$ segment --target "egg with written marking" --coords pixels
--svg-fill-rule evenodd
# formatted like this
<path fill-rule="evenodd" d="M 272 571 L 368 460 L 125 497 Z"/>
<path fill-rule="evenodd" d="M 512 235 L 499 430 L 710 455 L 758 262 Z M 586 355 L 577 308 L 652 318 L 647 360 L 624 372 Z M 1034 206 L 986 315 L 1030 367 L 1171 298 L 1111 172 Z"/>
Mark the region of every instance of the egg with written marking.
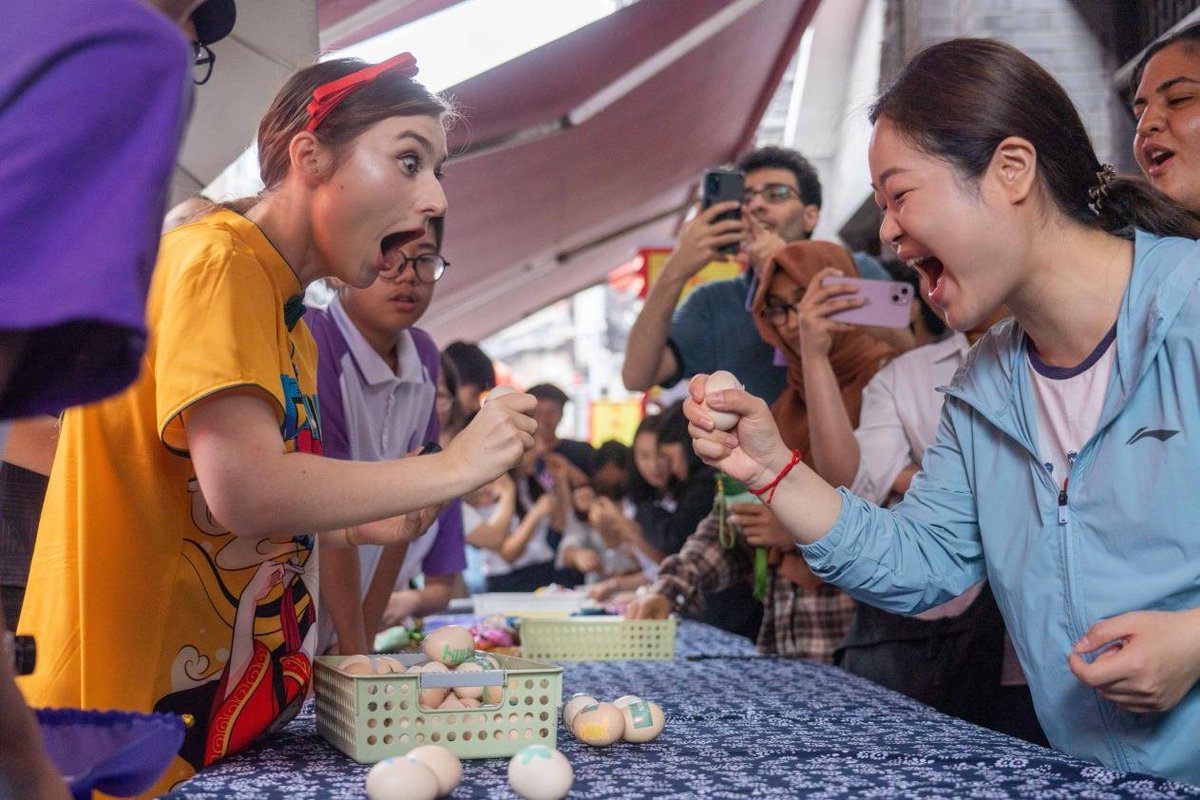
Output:
<path fill-rule="evenodd" d="M 474 644 L 474 638 L 469 630 L 460 626 L 448 626 L 438 629 L 425 638 L 422 644 L 423 651 L 428 658 L 441 663 L 449 667 L 454 667 L 473 657 L 475 653 Z"/>
<path fill-rule="evenodd" d="M 657 737 L 662 731 L 665 724 L 665 717 L 660 707 L 656 703 L 640 700 L 620 706 L 620 711 L 623 717 L 624 727 L 622 737 L 626 742 L 637 743 L 644 743 Z"/>
<path fill-rule="evenodd" d="M 560 800 L 568 794 L 573 783 L 574 775 L 570 763 L 560 751 L 541 744 L 525 746 L 513 756 L 508 765 L 508 778 L 510 786 L 517 795 L 525 800 Z"/>
<path fill-rule="evenodd" d="M 598 747 L 607 746 L 622 738 L 624 731 L 624 718 L 621 710 L 609 703 L 600 703 L 582 708 L 573 718 L 571 729 L 576 738 L 591 746 Z"/>
<path fill-rule="evenodd" d="M 711 374 L 707 379 L 705 385 L 705 393 L 709 393 L 729 389 L 743 389 L 742 385 L 732 373 L 724 370 L 720 370 Z M 706 402 L 704 407 L 707 414 L 713 422 L 716 429 L 726 431 L 733 429 L 737 424 L 739 417 L 737 413 L 714 410 Z"/>
<path fill-rule="evenodd" d="M 365 786 L 368 800 L 435 800 L 439 795 L 439 784 L 435 773 L 425 764 L 409 755 L 386 758 L 376 764 L 367 775 Z"/>
<path fill-rule="evenodd" d="M 438 745 L 424 745 L 409 751 L 406 755 L 419 761 L 434 772 L 438 785 L 438 797 L 448 796 L 458 785 L 461 781 L 463 771 L 460 759 L 446 748 Z"/>

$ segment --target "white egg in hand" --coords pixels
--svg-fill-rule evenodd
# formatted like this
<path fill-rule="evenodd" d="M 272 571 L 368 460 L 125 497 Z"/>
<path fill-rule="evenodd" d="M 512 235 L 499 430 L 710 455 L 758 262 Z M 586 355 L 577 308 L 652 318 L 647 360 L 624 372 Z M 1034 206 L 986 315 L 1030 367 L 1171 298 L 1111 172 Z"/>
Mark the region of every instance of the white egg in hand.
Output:
<path fill-rule="evenodd" d="M 513 791 L 524 800 L 560 800 L 567 795 L 573 783 L 574 775 L 570 763 L 560 751 L 541 744 L 525 746 L 509 761 L 508 780 Z"/>
<path fill-rule="evenodd" d="M 439 786 L 436 774 L 425 764 L 409 755 L 387 758 L 377 763 L 367 775 L 365 788 L 369 800 L 435 800 L 439 795 Z"/>
<path fill-rule="evenodd" d="M 495 398 L 510 394 L 517 393 L 517 390 L 513 387 L 509 385 L 501 385 L 495 387 L 487 392 L 484 402 L 487 402 Z"/>
<path fill-rule="evenodd" d="M 742 385 L 732 373 L 724 370 L 719 370 L 708 376 L 705 385 L 705 394 L 727 389 L 743 389 Z M 734 429 L 740 416 L 736 413 L 720 411 L 710 408 L 706 401 L 704 410 L 712 420 L 716 429 L 725 431 Z"/>

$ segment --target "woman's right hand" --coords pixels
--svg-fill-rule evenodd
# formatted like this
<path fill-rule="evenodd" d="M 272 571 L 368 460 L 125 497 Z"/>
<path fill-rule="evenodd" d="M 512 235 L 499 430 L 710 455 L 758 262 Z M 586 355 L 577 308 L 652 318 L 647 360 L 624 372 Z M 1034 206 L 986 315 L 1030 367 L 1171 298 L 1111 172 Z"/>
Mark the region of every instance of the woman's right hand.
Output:
<path fill-rule="evenodd" d="M 791 452 L 783 442 L 769 408 L 763 400 L 738 389 L 727 389 L 705 394 L 708 375 L 700 374 L 693 377 L 689 385 L 689 397 L 684 404 L 684 412 L 688 419 L 695 452 L 707 464 L 751 487 L 764 486 L 777 476 L 791 459 Z M 706 400 L 713 410 L 733 412 L 739 415 L 736 426 L 728 431 L 716 430 L 705 406 Z"/>
<path fill-rule="evenodd" d="M 512 393 L 493 398 L 486 403 L 470 423 L 447 447 L 446 454 L 467 482 L 474 488 L 496 478 L 515 466 L 525 452 L 533 447 L 537 425 L 531 416 L 537 401 L 532 395 Z"/>
<path fill-rule="evenodd" d="M 640 596 L 630 602 L 625 611 L 625 619 L 667 619 L 671 612 L 671 602 L 665 597 L 655 593 L 649 593 Z"/>

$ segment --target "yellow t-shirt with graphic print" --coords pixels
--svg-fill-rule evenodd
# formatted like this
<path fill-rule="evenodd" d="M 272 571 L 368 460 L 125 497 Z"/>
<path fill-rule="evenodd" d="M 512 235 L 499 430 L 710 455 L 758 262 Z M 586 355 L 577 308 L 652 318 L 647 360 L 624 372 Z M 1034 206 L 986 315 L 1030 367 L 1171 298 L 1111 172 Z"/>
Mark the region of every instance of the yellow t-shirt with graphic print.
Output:
<path fill-rule="evenodd" d="M 311 677 L 316 624 L 317 561 L 312 535 L 243 540 L 225 530 L 207 508 L 188 455 L 183 412 L 194 403 L 226 388 L 255 387 L 275 409 L 287 451 L 322 452 L 316 400 L 316 347 L 308 329 L 298 318 L 300 283 L 258 227 L 238 214 L 223 210 L 164 235 L 147 305 L 150 336 L 140 378 L 127 392 L 66 413 L 44 508 L 19 629 L 37 637 L 40 656 L 37 671 L 21 683 L 31 705 L 188 713 L 194 721 L 181 752 L 155 789 L 160 791 L 292 718 L 302 703 Z"/>

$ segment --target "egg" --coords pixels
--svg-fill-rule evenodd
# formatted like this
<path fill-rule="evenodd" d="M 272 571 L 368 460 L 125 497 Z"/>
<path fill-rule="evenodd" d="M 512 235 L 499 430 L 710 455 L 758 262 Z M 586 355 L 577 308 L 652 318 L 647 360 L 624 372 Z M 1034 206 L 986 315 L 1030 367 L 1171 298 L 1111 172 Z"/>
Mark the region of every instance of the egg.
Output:
<path fill-rule="evenodd" d="M 560 751 L 541 744 L 525 746 L 513 756 L 508 765 L 508 780 L 513 792 L 525 800 L 560 800 L 567 795 L 574 781 L 574 774 L 569 761 Z"/>
<path fill-rule="evenodd" d="M 376 674 L 387 674 L 404 673 L 408 670 L 403 663 L 394 658 L 386 656 L 378 656 L 373 659 L 374 663 L 374 670 Z"/>
<path fill-rule="evenodd" d="M 495 387 L 487 392 L 485 399 L 485 403 L 495 398 L 501 397 L 510 394 L 517 393 L 517 390 L 513 387 L 509 385 L 501 385 Z"/>
<path fill-rule="evenodd" d="M 419 761 L 429 768 L 436 776 L 438 787 L 438 797 L 448 796 L 458 785 L 461 781 L 463 771 L 460 759 L 453 753 L 446 748 L 438 745 L 424 745 L 409 751 L 406 755 Z"/>
<path fill-rule="evenodd" d="M 368 800 L 433 800 L 439 796 L 439 786 L 436 774 L 425 764 L 409 755 L 386 758 L 374 765 L 367 776 L 365 786 Z"/>
<path fill-rule="evenodd" d="M 732 373 L 724 370 L 720 370 L 711 374 L 707 379 L 705 386 L 705 393 L 728 389 L 743 389 L 742 385 Z M 712 410 L 705 402 L 705 411 L 712 420 L 716 429 L 725 431 L 733 429 L 737 424 L 739 417 L 737 413 Z"/>
<path fill-rule="evenodd" d="M 497 686 L 488 686 L 482 687 L 483 691 L 480 700 L 481 705 L 491 706 L 501 703 L 503 699 L 503 686 L 495 685 Z"/>
<path fill-rule="evenodd" d="M 457 697 L 450 693 L 438 707 L 438 710 L 460 710 L 467 707 Z"/>
<path fill-rule="evenodd" d="M 427 661 L 411 666 L 408 671 L 410 673 L 430 673 L 434 672 L 443 673 L 449 672 L 449 668 L 440 662 L 436 661 Z"/>
<path fill-rule="evenodd" d="M 621 708 L 630 703 L 639 702 L 643 699 L 634 695 L 625 695 L 614 700 L 612 704 L 617 707 Z"/>
<path fill-rule="evenodd" d="M 562 720 L 565 727 L 570 729 L 574 717 L 578 711 L 587 706 L 595 704 L 599 701 L 589 695 L 578 693 L 571 697 L 563 707 L 562 714 Z"/>
<path fill-rule="evenodd" d="M 455 694 L 461 699 L 469 699 L 478 700 L 483 696 L 483 686 L 456 686 L 453 690 Z M 482 673 L 484 668 L 477 663 L 472 661 L 468 661 L 461 664 L 454 668 L 453 672 L 458 673 Z"/>
<path fill-rule="evenodd" d="M 495 670 L 501 668 L 499 661 L 496 657 L 485 652 L 477 652 L 472 660 L 486 670 Z"/>
<path fill-rule="evenodd" d="M 571 724 L 571 729 L 576 738 L 591 746 L 598 747 L 607 746 L 622 738 L 624 731 L 624 718 L 621 710 L 609 703 L 599 703 L 587 706 L 576 713 Z"/>
<path fill-rule="evenodd" d="M 662 731 L 665 724 L 665 717 L 660 707 L 655 703 L 647 701 L 638 700 L 620 707 L 624 726 L 622 737 L 626 742 L 637 743 L 644 743 L 657 737 Z"/>
<path fill-rule="evenodd" d="M 438 709 L 449 694 L 449 689 L 440 687 L 427 687 L 420 689 L 418 696 L 418 702 L 420 707 L 428 709 Z"/>
<path fill-rule="evenodd" d="M 467 697 L 463 698 L 458 698 L 462 707 L 467 709 L 478 708 L 481 706 L 480 700 L 474 698 Z"/>
<path fill-rule="evenodd" d="M 375 674 L 374 667 L 370 658 L 362 655 L 353 655 L 345 658 L 340 661 L 337 666 L 338 670 L 346 674 L 353 675 L 371 675 Z"/>
<path fill-rule="evenodd" d="M 423 652 L 430 659 L 452 667 L 456 666 L 473 657 L 475 653 L 474 644 L 474 638 L 469 630 L 460 626 L 447 626 L 438 629 L 425 638 L 422 643 Z"/>

